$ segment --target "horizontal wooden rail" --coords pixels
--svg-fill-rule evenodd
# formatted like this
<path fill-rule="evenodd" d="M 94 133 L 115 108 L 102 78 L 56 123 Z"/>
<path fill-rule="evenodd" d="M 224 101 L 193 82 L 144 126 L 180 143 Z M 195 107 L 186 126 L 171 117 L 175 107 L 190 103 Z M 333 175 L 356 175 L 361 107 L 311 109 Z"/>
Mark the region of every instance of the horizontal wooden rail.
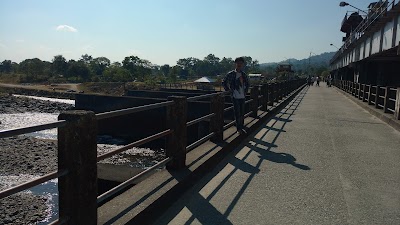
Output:
<path fill-rule="evenodd" d="M 134 107 L 130 108 L 112 111 L 108 112 L 100 113 L 96 114 L 97 121 L 98 120 L 106 119 L 108 118 L 120 116 L 130 114 L 148 110 L 155 109 L 167 106 L 174 104 L 173 101 L 167 101 L 165 102 L 157 103 L 141 106 Z"/>
<path fill-rule="evenodd" d="M 225 125 L 224 125 L 223 129 L 225 130 L 234 125 L 235 123 L 235 121 L 231 121 L 231 122 Z"/>
<path fill-rule="evenodd" d="M 218 92 L 216 93 L 206 94 L 198 96 L 191 97 L 187 98 L 188 103 L 189 102 L 194 101 L 201 99 L 208 98 L 216 95 L 219 94 Z"/>
<path fill-rule="evenodd" d="M 391 111 L 389 112 L 395 113 L 395 110 L 390 108 L 387 108 L 387 110 Z"/>
<path fill-rule="evenodd" d="M 49 225 L 58 225 L 67 224 L 68 220 L 69 219 L 66 219 L 60 218 L 48 224 Z"/>
<path fill-rule="evenodd" d="M 215 116 L 216 114 L 214 113 L 212 113 L 201 117 L 188 122 L 186 124 L 187 127 L 191 126 L 202 121 L 206 120 Z"/>
<path fill-rule="evenodd" d="M 224 112 L 225 112 L 235 109 L 233 108 L 235 107 L 231 106 L 226 108 L 225 107 Z"/>
<path fill-rule="evenodd" d="M 20 192 L 38 185 L 45 182 L 49 181 L 53 179 L 58 178 L 67 174 L 67 171 L 60 171 L 56 172 L 53 172 L 40 177 L 24 183 L 20 184 L 4 190 L 0 191 L 0 199 L 2 199 L 16 193 Z"/>
<path fill-rule="evenodd" d="M 250 100 L 245 101 L 245 104 L 247 104 L 254 101 L 253 99 L 248 99 Z"/>
<path fill-rule="evenodd" d="M 191 151 L 196 147 L 202 144 L 212 138 L 215 134 L 214 132 L 213 132 L 201 138 L 195 142 L 191 144 L 186 147 L 186 151 L 189 152 Z"/>
<path fill-rule="evenodd" d="M 62 120 L 56 122 L 27 127 L 11 129 L 7 130 L 1 130 L 0 133 L 0 138 L 3 138 L 15 136 L 24 134 L 31 133 L 44 130 L 56 128 L 65 126 L 67 123 L 66 121 Z"/>

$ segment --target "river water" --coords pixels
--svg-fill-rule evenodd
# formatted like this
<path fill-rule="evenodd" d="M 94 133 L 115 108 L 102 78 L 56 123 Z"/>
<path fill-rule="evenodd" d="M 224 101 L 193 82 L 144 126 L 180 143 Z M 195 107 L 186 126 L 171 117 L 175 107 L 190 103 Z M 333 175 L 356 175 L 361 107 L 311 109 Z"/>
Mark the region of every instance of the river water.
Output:
<path fill-rule="evenodd" d="M 0 114 L 0 130 L 3 130 L 43 124 L 57 121 L 58 113 L 16 113 L 14 114 Z M 140 148 L 132 148 L 126 152 L 126 157 L 122 156 L 114 156 L 104 162 L 108 163 L 129 165 L 133 167 L 139 167 L 144 169 L 151 166 L 157 162 L 155 159 L 154 155 L 158 153 L 150 149 Z M 48 223 L 58 218 L 58 183 L 57 178 L 30 189 L 26 191 L 36 195 L 45 196 L 47 199 L 48 210 L 47 211 L 47 218 L 39 223 L 40 225 Z M 0 173 L 0 183 L 5 187 L 9 187 L 37 178 L 37 176 L 22 174 L 18 176 L 5 176 Z M 113 149 L 114 149 L 125 141 L 108 136 L 102 136 L 99 139 L 116 144 L 98 144 L 98 148 L 104 153 Z M 41 139 L 48 139 L 57 140 L 57 129 L 51 129 L 38 132 L 27 134 L 29 136 Z M 57 102 L 65 103 L 73 105 L 76 104 L 74 100 L 57 99 L 41 97 L 14 95 L 18 97 L 26 97 Z M 135 161 L 131 161 L 132 155 L 135 155 Z"/>

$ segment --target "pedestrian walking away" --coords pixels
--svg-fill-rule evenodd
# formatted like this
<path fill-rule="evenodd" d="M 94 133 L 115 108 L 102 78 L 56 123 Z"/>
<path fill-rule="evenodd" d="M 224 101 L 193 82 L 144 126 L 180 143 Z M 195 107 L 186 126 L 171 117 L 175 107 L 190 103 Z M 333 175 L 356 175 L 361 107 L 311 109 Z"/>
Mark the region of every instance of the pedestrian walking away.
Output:
<path fill-rule="evenodd" d="M 245 65 L 245 61 L 243 57 L 239 57 L 235 59 L 235 70 L 230 71 L 224 78 L 222 83 L 224 87 L 225 91 L 229 91 L 231 96 L 234 109 L 234 113 L 236 124 L 237 131 L 241 134 L 246 132 L 244 129 L 244 125 L 245 103 L 245 98 L 249 88 L 249 79 L 247 75 L 243 70 Z"/>

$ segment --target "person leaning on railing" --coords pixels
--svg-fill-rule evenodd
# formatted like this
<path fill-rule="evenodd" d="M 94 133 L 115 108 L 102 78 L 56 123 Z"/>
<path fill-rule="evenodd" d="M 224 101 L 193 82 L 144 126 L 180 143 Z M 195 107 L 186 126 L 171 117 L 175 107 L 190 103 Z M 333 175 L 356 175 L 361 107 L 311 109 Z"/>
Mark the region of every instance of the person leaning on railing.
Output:
<path fill-rule="evenodd" d="M 247 75 L 243 70 L 245 63 L 244 57 L 239 57 L 235 59 L 235 70 L 230 71 L 224 78 L 222 82 L 225 91 L 229 91 L 232 99 L 233 104 L 237 130 L 240 134 L 245 133 L 244 126 L 245 102 L 245 98 L 249 88 L 249 79 Z"/>

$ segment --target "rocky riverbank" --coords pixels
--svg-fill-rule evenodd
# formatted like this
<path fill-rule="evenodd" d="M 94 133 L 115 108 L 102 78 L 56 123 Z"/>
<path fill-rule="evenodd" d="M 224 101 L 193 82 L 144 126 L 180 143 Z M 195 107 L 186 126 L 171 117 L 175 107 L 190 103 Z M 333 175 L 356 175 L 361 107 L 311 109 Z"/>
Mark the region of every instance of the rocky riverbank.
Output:
<path fill-rule="evenodd" d="M 3 190 L 43 175 L 57 170 L 57 142 L 50 140 L 41 140 L 31 137 L 18 136 L 7 138 L 0 138 L 0 189 Z M 47 203 L 49 200 L 47 197 L 35 195 L 30 192 L 21 192 L 0 200 L 0 211 L 2 215 L 0 218 L 0 224 L 35 224 L 47 217 L 49 208 Z M 46 101 L 22 97 L 17 97 L 6 94 L 0 94 L 0 114 L 9 114 L 30 112 L 47 113 L 56 113 L 67 110 L 72 109 L 73 105 L 69 104 Z"/>
<path fill-rule="evenodd" d="M 53 102 L 34 99 L 30 98 L 20 97 L 16 97 L 11 95 L 5 94 L 0 94 L 0 113 L 4 114 L 7 113 L 19 113 L 30 112 L 51 113 L 55 113 L 63 111 L 72 109 L 74 107 L 70 104 Z"/>
<path fill-rule="evenodd" d="M 0 191 L 13 186 L 33 179 L 57 170 L 57 140 L 44 140 L 26 136 L 16 136 L 8 138 L 0 138 Z M 49 204 L 50 198 L 46 196 L 34 194 L 30 192 L 21 192 L 0 200 L 0 206 L 0 224 L 35 224 L 49 216 Z M 33 112 L 46 113 L 57 113 L 74 107 L 70 104 L 46 101 L 28 98 L 11 96 L 6 94 L 0 95 L 0 114 L 29 113 Z M 100 163 L 110 163 L 116 165 L 129 165 L 133 167 L 145 168 L 153 165 L 164 158 L 165 154 L 162 150 L 156 151 L 149 149 L 137 149 L 135 148 L 101 161 Z M 101 137 L 98 142 L 105 143 L 109 143 L 108 145 L 102 144 L 98 144 L 98 155 L 106 153 L 117 147 L 118 142 L 111 137 Z"/>

